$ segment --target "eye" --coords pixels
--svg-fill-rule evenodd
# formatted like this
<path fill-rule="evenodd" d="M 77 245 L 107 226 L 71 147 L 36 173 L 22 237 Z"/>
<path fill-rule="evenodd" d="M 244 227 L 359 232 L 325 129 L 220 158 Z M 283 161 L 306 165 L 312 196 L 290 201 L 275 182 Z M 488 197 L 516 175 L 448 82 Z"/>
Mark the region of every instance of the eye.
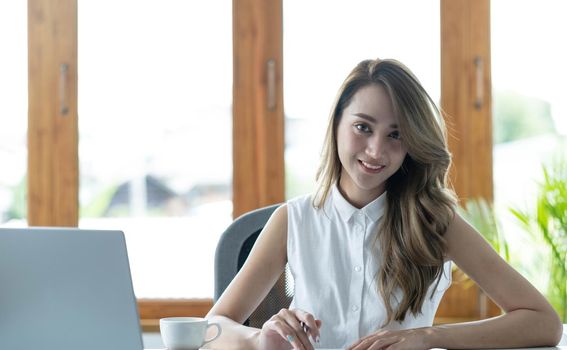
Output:
<path fill-rule="evenodd" d="M 370 133 L 371 131 L 370 127 L 367 124 L 363 123 L 358 123 L 353 126 L 357 129 L 357 130 L 363 133 Z"/>
<path fill-rule="evenodd" d="M 390 132 L 389 136 L 396 140 L 399 140 L 400 139 L 400 135 L 399 131 L 395 131 L 391 133 Z"/>

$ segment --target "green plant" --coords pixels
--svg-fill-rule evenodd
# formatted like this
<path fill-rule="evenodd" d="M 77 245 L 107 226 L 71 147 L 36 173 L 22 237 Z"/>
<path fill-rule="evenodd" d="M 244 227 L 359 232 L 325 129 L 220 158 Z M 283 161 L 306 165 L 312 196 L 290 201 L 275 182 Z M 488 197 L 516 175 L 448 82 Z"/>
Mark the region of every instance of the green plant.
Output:
<path fill-rule="evenodd" d="M 567 159 L 563 156 L 558 156 L 548 165 L 543 165 L 543 180 L 538 186 L 539 191 L 534 211 L 530 212 L 512 208 L 511 211 L 534 237 L 543 240 L 549 249 L 550 253 L 550 278 L 547 290 L 547 298 L 559 314 L 563 322 L 567 321 L 567 196 Z"/>
<path fill-rule="evenodd" d="M 484 199 L 479 198 L 468 200 L 465 204 L 463 208 L 459 208 L 460 213 L 474 228 L 480 232 L 483 236 L 492 246 L 499 255 L 509 262 L 510 258 L 509 247 L 505 237 L 502 232 L 493 205 Z"/>

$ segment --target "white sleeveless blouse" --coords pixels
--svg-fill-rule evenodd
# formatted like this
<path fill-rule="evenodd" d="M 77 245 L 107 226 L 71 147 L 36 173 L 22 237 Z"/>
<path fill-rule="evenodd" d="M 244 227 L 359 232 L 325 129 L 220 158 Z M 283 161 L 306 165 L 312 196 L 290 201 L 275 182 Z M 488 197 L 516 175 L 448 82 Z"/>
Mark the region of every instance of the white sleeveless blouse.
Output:
<path fill-rule="evenodd" d="M 386 197 L 385 193 L 362 209 L 355 208 L 343 197 L 335 186 L 322 209 L 318 210 L 312 207 L 310 194 L 287 201 L 288 223 L 287 254 L 289 267 L 294 281 L 294 296 L 290 308 L 298 308 L 313 314 L 318 319 L 322 320 L 320 343 L 314 345 L 319 348 L 344 348 L 361 338 L 379 329 L 386 319 L 386 312 L 382 297 L 378 294 L 375 278 L 379 269 L 379 262 L 372 251 L 381 250 L 377 244 L 372 249 L 377 230 L 377 226 L 383 213 Z M 451 262 L 447 261 L 444 266 L 444 272 L 435 292 L 435 283 L 431 286 L 420 315 L 415 316 L 409 312 L 403 322 L 393 322 L 382 328 L 387 329 L 404 329 L 431 326 L 436 311 L 444 292 L 451 285 Z M 402 294 L 397 294 L 399 301 Z"/>

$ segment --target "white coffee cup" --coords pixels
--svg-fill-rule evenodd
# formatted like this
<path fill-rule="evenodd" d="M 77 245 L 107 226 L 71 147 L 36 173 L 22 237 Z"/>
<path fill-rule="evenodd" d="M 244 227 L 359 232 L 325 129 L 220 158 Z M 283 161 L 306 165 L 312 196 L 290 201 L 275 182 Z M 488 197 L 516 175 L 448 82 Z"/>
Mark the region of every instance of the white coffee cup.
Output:
<path fill-rule="evenodd" d="M 222 331 L 220 325 L 217 323 L 209 323 L 207 319 L 195 317 L 171 317 L 160 319 L 160 331 L 163 343 L 168 350 L 191 350 L 198 349 L 203 346 L 203 345 L 216 339 L 220 336 Z M 211 327 L 217 327 L 217 333 L 212 339 L 205 339 L 207 329 Z"/>

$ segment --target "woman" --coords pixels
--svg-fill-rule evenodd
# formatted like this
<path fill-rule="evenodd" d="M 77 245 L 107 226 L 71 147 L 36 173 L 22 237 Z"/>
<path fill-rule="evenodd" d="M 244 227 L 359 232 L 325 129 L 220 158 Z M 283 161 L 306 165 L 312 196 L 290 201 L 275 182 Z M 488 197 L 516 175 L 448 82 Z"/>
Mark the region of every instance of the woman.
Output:
<path fill-rule="evenodd" d="M 315 347 L 361 349 L 495 348 L 508 347 L 553 346 L 560 341 L 562 326 L 556 313 L 542 295 L 526 280 L 499 257 L 480 235 L 455 210 L 457 202 L 453 193 L 447 187 L 447 175 L 451 160 L 447 145 L 443 121 L 434 103 L 411 72 L 398 61 L 377 59 L 360 62 L 348 76 L 339 91 L 330 116 L 321 163 L 317 176 L 318 188 L 316 193 L 291 200 L 276 210 L 260 235 L 246 263 L 207 316 L 223 325 L 223 335 L 209 346 L 214 348 L 271 349 L 311 349 Z M 452 260 L 476 282 L 505 312 L 502 316 L 476 322 L 437 326 L 432 326 L 433 318 L 444 291 L 450 284 L 450 266 Z M 287 262 L 295 281 L 295 293 L 290 309 L 283 309 L 257 330 L 241 325 L 269 291 L 283 271 Z"/>

